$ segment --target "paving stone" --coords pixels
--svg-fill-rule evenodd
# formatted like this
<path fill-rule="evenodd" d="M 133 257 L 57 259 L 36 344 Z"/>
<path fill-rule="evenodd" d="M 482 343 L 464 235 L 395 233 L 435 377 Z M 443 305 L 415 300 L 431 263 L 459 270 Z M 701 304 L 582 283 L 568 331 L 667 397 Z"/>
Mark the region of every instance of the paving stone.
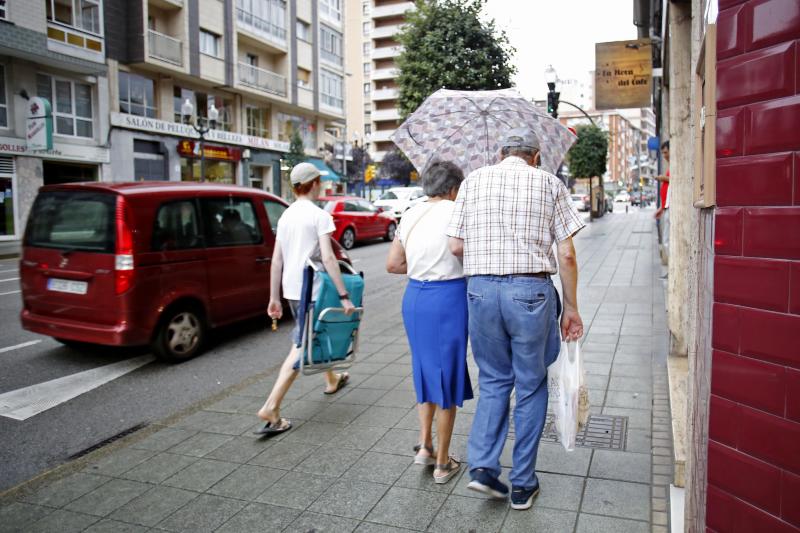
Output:
<path fill-rule="evenodd" d="M 605 406 L 609 407 L 633 409 L 651 410 L 651 399 L 650 394 L 638 392 L 626 392 L 609 390 L 606 396 Z"/>
<path fill-rule="evenodd" d="M 463 496 L 478 499 L 489 500 L 493 498 L 480 492 L 469 489 L 468 486 L 471 480 L 470 472 L 468 470 L 468 465 L 465 465 L 465 471 L 456 482 L 456 484 L 452 491 L 453 495 Z M 510 468 L 501 468 L 501 473 L 499 477 L 500 481 L 510 487 L 511 485 L 509 478 Z"/>
<path fill-rule="evenodd" d="M 329 476 L 338 477 L 348 470 L 363 454 L 364 452 L 360 450 L 322 447 L 317 453 L 313 453 L 294 468 L 296 471 Z"/>
<path fill-rule="evenodd" d="M 198 493 L 171 487 L 155 486 L 148 491 L 132 500 L 112 513 L 109 518 L 123 522 L 147 526 L 153 526 L 194 499 Z"/>
<path fill-rule="evenodd" d="M 405 529 L 397 528 L 381 524 L 374 524 L 367 522 L 361 522 L 359 526 L 355 529 L 356 533 L 407 533 L 411 530 Z"/>
<path fill-rule="evenodd" d="M 561 533 L 573 533 L 576 521 L 577 513 L 568 511 L 540 507 L 536 501 L 532 509 L 525 511 L 520 511 L 510 510 L 506 518 L 502 528 L 502 533 L 530 533 L 534 532 Z"/>
<path fill-rule="evenodd" d="M 357 460 L 357 462 L 345 473 L 345 477 L 371 482 L 391 485 L 407 470 L 412 461 L 409 457 L 390 454 L 371 452 L 367 452 Z"/>
<path fill-rule="evenodd" d="M 171 453 L 198 457 L 202 457 L 213 451 L 217 448 L 230 441 L 235 437 L 213 433 L 207 433 L 201 432 L 192 436 L 168 450 Z"/>
<path fill-rule="evenodd" d="M 263 533 L 267 531 L 280 531 L 291 523 L 300 515 L 300 511 L 288 508 L 255 503 L 251 503 L 235 515 L 217 530 L 216 533 Z"/>
<path fill-rule="evenodd" d="M 468 467 L 467 463 L 462 463 L 461 472 L 457 474 L 446 484 L 436 484 L 432 478 L 433 471 L 432 467 L 428 467 L 411 463 L 400 477 L 395 483 L 395 486 L 413 489 L 422 490 L 447 494 L 453 491 L 458 484 L 461 476 L 465 475 Z"/>
<path fill-rule="evenodd" d="M 231 395 L 203 409 L 207 411 L 214 411 L 228 413 L 248 414 L 257 412 L 264 401 L 259 398 L 254 398 L 249 396 Z"/>
<path fill-rule="evenodd" d="M 245 502 L 206 494 L 202 494 L 158 524 L 157 528 L 176 532 L 197 533 L 214 531 L 245 507 Z"/>
<path fill-rule="evenodd" d="M 359 522 L 355 520 L 346 518 L 309 512 L 304 512 L 283 531 L 293 533 L 309 533 L 313 532 L 317 533 L 351 533 L 358 526 Z"/>
<path fill-rule="evenodd" d="M 249 461 L 247 463 L 263 466 L 288 470 L 293 468 L 318 448 L 318 446 L 309 444 L 304 444 L 293 442 L 282 442 L 276 443 Z"/>
<path fill-rule="evenodd" d="M 264 451 L 275 443 L 270 439 L 258 439 L 251 436 L 238 436 L 228 441 L 206 455 L 205 457 L 211 459 L 218 459 L 238 463 L 245 463 Z"/>
<path fill-rule="evenodd" d="M 200 459 L 174 475 L 163 482 L 164 485 L 170 486 L 203 492 L 227 476 L 237 468 L 238 464 L 228 462 L 209 459 Z"/>
<path fill-rule="evenodd" d="M 115 451 L 88 465 L 84 470 L 85 473 L 100 474 L 108 476 L 118 476 L 151 458 L 157 453 L 149 450 L 130 448 L 122 448 Z"/>
<path fill-rule="evenodd" d="M 151 458 L 123 474 L 122 477 L 131 480 L 158 484 L 162 482 L 189 465 L 198 460 L 192 457 L 166 453 L 163 453 Z"/>
<path fill-rule="evenodd" d="M 629 428 L 627 434 L 626 449 L 625 451 L 650 454 L 652 446 L 650 434 L 647 430 L 633 428 Z"/>
<path fill-rule="evenodd" d="M 586 384 L 588 388 L 595 389 L 605 390 L 607 387 L 609 379 L 608 376 L 604 375 L 586 373 Z"/>
<path fill-rule="evenodd" d="M 22 498 L 21 500 L 28 503 L 58 508 L 62 507 L 108 482 L 110 478 L 102 476 L 80 473 L 76 473 L 63 478 L 43 487 L 34 493 Z"/>
<path fill-rule="evenodd" d="M 289 472 L 267 489 L 254 500 L 258 502 L 304 510 L 335 482 L 334 478 L 298 472 Z"/>
<path fill-rule="evenodd" d="M 637 520 L 650 520 L 650 497 L 648 493 L 648 485 L 637 484 L 628 482 L 603 480 L 591 478 L 587 479 L 581 511 L 584 512 Z"/>
<path fill-rule="evenodd" d="M 367 406 L 354 404 L 348 404 L 337 403 L 329 405 L 312 417 L 312 420 L 332 423 L 347 424 L 351 422 L 367 409 Z"/>
<path fill-rule="evenodd" d="M 394 407 L 408 409 L 416 405 L 416 395 L 414 391 L 400 390 L 391 390 L 374 403 L 376 406 L 389 407 Z"/>
<path fill-rule="evenodd" d="M 644 364 L 625 364 L 615 361 L 611 370 L 612 376 L 629 377 L 643 377 L 649 379 L 651 375 L 650 370 L 650 365 Z"/>
<path fill-rule="evenodd" d="M 401 420 L 397 422 L 394 427 L 402 429 L 414 430 L 419 431 L 420 424 L 419 417 L 417 409 L 410 409 L 407 413 Z M 459 409 L 457 418 L 463 414 L 471 414 Z M 407 391 L 398 391 L 401 392 L 409 392 Z M 435 423 L 434 428 L 435 430 Z"/>
<path fill-rule="evenodd" d="M 456 533 L 472 530 L 483 532 L 499 532 L 508 509 L 507 501 L 489 500 L 477 500 L 461 496 L 450 495 L 442 506 L 427 530 L 431 532 Z"/>
<path fill-rule="evenodd" d="M 354 425 L 361 425 L 383 427 L 391 428 L 409 412 L 408 408 L 382 407 L 374 406 L 369 408 L 357 418 L 353 422 Z"/>
<path fill-rule="evenodd" d="M 253 416 L 251 415 L 225 413 L 206 411 L 200 411 L 174 422 L 173 427 L 202 431 L 232 435 L 240 435 L 252 426 L 253 422 Z"/>
<path fill-rule="evenodd" d="M 364 362 L 358 361 L 351 367 L 351 371 L 356 372 L 356 371 L 363 374 L 375 374 L 379 372 L 387 366 L 385 363 L 380 363 Z"/>
<path fill-rule="evenodd" d="M 540 493 L 535 501 L 535 505 L 551 508 L 573 511 L 579 511 L 584 485 L 584 478 L 580 477 L 540 472 L 537 475 L 540 485 Z"/>
<path fill-rule="evenodd" d="M 150 450 L 157 452 L 165 451 L 190 437 L 196 433 L 196 431 L 177 428 L 165 427 L 139 441 L 133 443 L 130 447 L 135 448 Z"/>
<path fill-rule="evenodd" d="M 367 450 L 377 443 L 384 434 L 388 431 L 387 428 L 364 426 L 356 426 L 352 425 L 336 434 L 326 445 L 326 447 L 339 448 L 348 448 L 362 450 Z"/>
<path fill-rule="evenodd" d="M 241 465 L 233 472 L 207 490 L 208 493 L 224 497 L 245 500 L 252 500 L 286 474 L 285 470 L 276 469 L 253 465 Z"/>
<path fill-rule="evenodd" d="M 592 374 L 608 376 L 610 372 L 611 368 L 611 363 L 599 363 L 588 361 L 584 361 L 584 367 L 587 373 L 588 374 Z"/>
<path fill-rule="evenodd" d="M 649 453 L 639 453 L 602 450 L 595 450 L 589 472 L 590 477 L 647 483 L 650 477 L 651 457 Z"/>
<path fill-rule="evenodd" d="M 375 445 L 371 449 L 371 451 L 378 452 L 412 456 L 415 454 L 413 447 L 417 444 L 419 435 L 418 431 L 394 428 L 387 431 Z"/>
<path fill-rule="evenodd" d="M 587 448 L 576 448 L 573 452 L 568 452 L 559 444 L 542 442 L 539 447 L 536 465 L 536 471 L 583 476 L 586 476 L 588 472 L 592 450 Z"/>
<path fill-rule="evenodd" d="M 151 530 L 148 527 L 116 521 L 114 520 L 103 519 L 84 530 L 84 533 L 144 533 Z"/>
<path fill-rule="evenodd" d="M 309 511 L 330 515 L 333 515 L 362 520 L 382 497 L 389 487 L 384 485 L 351 479 L 345 479 L 335 483 L 328 489 L 310 506 Z"/>
<path fill-rule="evenodd" d="M 649 432 L 651 428 L 651 414 L 649 410 L 643 409 L 632 409 L 617 407 L 609 407 L 607 406 L 602 409 L 603 414 L 628 417 L 628 428 L 642 429 Z"/>
<path fill-rule="evenodd" d="M 649 524 L 646 522 L 641 522 L 635 521 L 583 513 L 579 515 L 576 533 L 649 533 Z"/>
<path fill-rule="evenodd" d="M 586 352 L 582 351 L 581 354 L 586 363 L 598 363 L 611 364 L 614 358 L 613 353 L 605 352 L 594 351 L 590 351 Z"/>
<path fill-rule="evenodd" d="M 336 403 L 345 403 L 363 405 L 372 405 L 381 397 L 386 394 L 386 390 L 359 388 L 355 388 L 345 393 Z"/>
<path fill-rule="evenodd" d="M 653 498 L 651 501 L 652 510 L 655 512 L 657 511 L 662 512 L 666 512 L 667 504 L 666 500 L 661 499 L 657 498 Z"/>
<path fill-rule="evenodd" d="M 301 419 L 304 420 L 310 420 L 324 411 L 330 405 L 324 401 L 299 399 L 293 401 L 287 405 L 281 408 L 281 416 L 291 420 Z"/>
<path fill-rule="evenodd" d="M 336 434 L 345 428 L 345 424 L 337 424 L 326 422 L 314 421 L 312 420 L 304 424 L 285 433 L 285 438 L 280 442 L 285 443 L 299 443 L 315 445 L 319 445 L 324 444 L 331 440 Z"/>
<path fill-rule="evenodd" d="M 409 358 L 407 362 L 402 358 L 397 360 L 393 363 L 389 364 L 383 369 L 379 373 L 385 375 L 402 377 L 406 377 L 411 375 L 413 371 L 412 365 Z"/>
<path fill-rule="evenodd" d="M 612 369 L 611 379 L 608 384 L 609 391 L 641 392 L 645 393 L 649 393 L 652 389 L 649 377 L 643 377 L 639 376 L 635 377 L 615 376 Z"/>
<path fill-rule="evenodd" d="M 86 514 L 60 509 L 54 511 L 23 530 L 27 533 L 76 533 L 84 530 L 99 520 L 98 516 L 93 516 Z"/>
<path fill-rule="evenodd" d="M 149 489 L 148 484 L 122 479 L 114 479 L 81 497 L 67 505 L 65 509 L 79 513 L 88 514 L 103 517 L 129 502 Z"/>
<path fill-rule="evenodd" d="M 28 531 L 32 524 L 50 514 L 54 510 L 42 506 L 19 502 L 13 502 L 6 506 L 0 507 L 0 522 L 4 530 L 16 532 L 24 532 Z"/>
<path fill-rule="evenodd" d="M 393 390 L 398 390 L 415 391 L 415 387 L 414 383 L 413 378 L 409 376 L 403 379 Z M 477 380 L 474 380 L 475 387 L 477 385 Z"/>
<path fill-rule="evenodd" d="M 366 517 L 368 521 L 392 526 L 403 527 L 419 530 L 423 530 L 429 525 L 444 502 L 446 495 L 425 491 L 421 491 L 398 487 L 392 487 Z"/>

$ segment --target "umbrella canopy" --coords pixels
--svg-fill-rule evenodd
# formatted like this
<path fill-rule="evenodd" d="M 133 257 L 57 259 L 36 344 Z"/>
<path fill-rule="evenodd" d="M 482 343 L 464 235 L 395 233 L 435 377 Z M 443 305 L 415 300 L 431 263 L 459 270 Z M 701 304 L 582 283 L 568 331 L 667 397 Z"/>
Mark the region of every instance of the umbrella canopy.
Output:
<path fill-rule="evenodd" d="M 458 91 L 442 89 L 428 97 L 412 115 L 396 130 L 391 139 L 407 156 L 421 174 L 431 161 L 440 160 L 453 161 L 467 174 L 478 168 L 499 162 L 500 142 L 509 130 L 520 127 L 530 127 L 537 136 L 541 147 L 541 168 L 555 174 L 576 137 L 566 127 L 539 109 L 513 89 L 486 91 Z"/>

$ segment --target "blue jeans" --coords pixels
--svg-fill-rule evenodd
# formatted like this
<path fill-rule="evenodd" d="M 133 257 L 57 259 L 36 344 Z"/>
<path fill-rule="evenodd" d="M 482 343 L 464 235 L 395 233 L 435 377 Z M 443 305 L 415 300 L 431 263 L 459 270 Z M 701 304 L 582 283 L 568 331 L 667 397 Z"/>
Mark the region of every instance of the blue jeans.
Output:
<path fill-rule="evenodd" d="M 516 406 L 514 411 L 515 439 L 510 480 L 513 486 L 531 488 L 537 484 L 535 465 L 539 442 L 544 425 L 548 403 L 547 380 L 547 367 L 555 361 L 560 349 L 560 334 L 558 320 L 561 308 L 558 293 L 550 279 L 530 277 L 496 276 L 472 276 L 468 282 L 469 331 L 474 357 L 479 369 L 479 383 L 480 395 L 468 443 L 468 459 L 471 471 L 482 467 L 498 478 L 501 472 L 500 459 L 509 428 L 509 406 L 512 389 L 516 387 Z"/>

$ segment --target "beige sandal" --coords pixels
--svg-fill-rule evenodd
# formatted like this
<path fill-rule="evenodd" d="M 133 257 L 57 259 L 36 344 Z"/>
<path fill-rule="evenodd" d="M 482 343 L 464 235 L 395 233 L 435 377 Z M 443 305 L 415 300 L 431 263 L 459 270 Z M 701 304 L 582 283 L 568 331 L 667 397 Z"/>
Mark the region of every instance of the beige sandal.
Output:
<path fill-rule="evenodd" d="M 422 444 L 416 444 L 413 449 L 416 453 L 414 460 L 414 463 L 418 465 L 429 466 L 435 464 L 435 453 L 433 448 L 426 446 Z M 425 456 L 421 454 L 422 449 L 428 452 L 430 456 Z"/>
<path fill-rule="evenodd" d="M 455 474 L 459 472 L 461 466 L 460 462 L 451 456 L 447 464 L 436 464 L 433 476 L 435 484 L 446 484 Z M 437 476 L 437 472 L 445 472 L 442 474 Z"/>

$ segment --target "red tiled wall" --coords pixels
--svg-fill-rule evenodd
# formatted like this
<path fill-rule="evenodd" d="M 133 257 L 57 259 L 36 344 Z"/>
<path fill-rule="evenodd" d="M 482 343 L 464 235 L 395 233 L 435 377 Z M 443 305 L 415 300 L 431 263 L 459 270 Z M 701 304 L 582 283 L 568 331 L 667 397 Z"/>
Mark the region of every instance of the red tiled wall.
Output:
<path fill-rule="evenodd" d="M 800 532 L 800 0 L 720 0 L 717 33 L 717 209 L 715 213 L 714 304 L 712 334 L 712 360 L 708 458 L 707 531 L 718 533 L 736 532 Z"/>

